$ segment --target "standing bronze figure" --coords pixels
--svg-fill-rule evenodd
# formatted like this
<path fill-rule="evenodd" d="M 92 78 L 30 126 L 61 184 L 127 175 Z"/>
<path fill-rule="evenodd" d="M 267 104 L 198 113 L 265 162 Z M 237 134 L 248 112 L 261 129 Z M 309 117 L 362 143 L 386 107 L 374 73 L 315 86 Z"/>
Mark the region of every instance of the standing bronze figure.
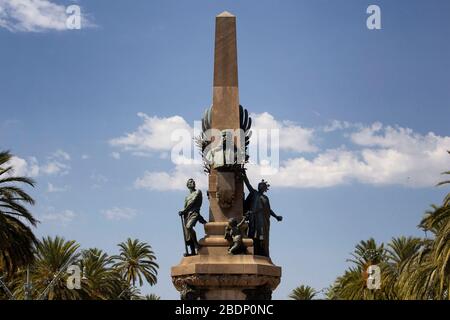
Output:
<path fill-rule="evenodd" d="M 191 253 L 186 252 L 185 256 L 196 255 L 199 246 L 194 228 L 197 222 L 204 224 L 208 222 L 201 216 L 200 211 L 202 203 L 202 194 L 201 190 L 196 190 L 195 180 L 191 178 L 187 182 L 187 187 L 190 193 L 186 196 L 185 200 L 184 209 L 179 211 L 179 215 L 183 217 L 184 225 L 183 224 L 184 232 L 184 239 L 187 246 L 189 246 Z"/>
<path fill-rule="evenodd" d="M 268 197 L 264 194 L 268 191 L 270 185 L 266 181 L 262 180 L 258 185 L 258 189 L 256 190 L 252 187 L 244 170 L 243 171 L 243 179 L 248 190 L 249 194 L 245 200 L 244 205 L 244 211 L 249 222 L 248 237 L 253 239 L 254 247 L 254 254 L 269 257 L 269 244 L 270 222 L 270 218 L 271 216 L 277 219 L 277 221 L 282 221 L 282 216 L 278 216 L 272 211 Z"/>

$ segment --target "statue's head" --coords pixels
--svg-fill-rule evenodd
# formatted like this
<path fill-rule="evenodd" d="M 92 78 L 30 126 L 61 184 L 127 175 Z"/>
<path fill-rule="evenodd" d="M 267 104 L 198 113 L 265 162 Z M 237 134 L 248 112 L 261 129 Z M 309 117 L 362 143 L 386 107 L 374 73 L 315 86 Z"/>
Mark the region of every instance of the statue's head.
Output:
<path fill-rule="evenodd" d="M 267 192 L 269 190 L 270 184 L 266 181 L 263 179 L 262 180 L 258 185 L 258 191 L 262 193 Z"/>
<path fill-rule="evenodd" d="M 230 218 L 228 221 L 229 225 L 232 227 L 236 227 L 238 223 L 238 220 L 235 218 Z"/>
<path fill-rule="evenodd" d="M 190 178 L 189 180 L 188 178 L 186 185 L 188 189 L 195 189 L 196 185 L 194 179 Z"/>

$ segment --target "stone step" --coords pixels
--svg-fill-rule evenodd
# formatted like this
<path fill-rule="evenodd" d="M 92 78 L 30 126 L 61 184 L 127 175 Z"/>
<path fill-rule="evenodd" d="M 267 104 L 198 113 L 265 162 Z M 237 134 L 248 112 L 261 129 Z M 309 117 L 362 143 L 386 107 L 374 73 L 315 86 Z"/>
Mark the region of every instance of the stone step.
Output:
<path fill-rule="evenodd" d="M 228 224 L 227 222 L 209 222 L 204 225 L 205 233 L 208 235 L 219 235 L 224 236 L 225 232 L 225 229 Z"/>
<path fill-rule="evenodd" d="M 228 255 L 228 250 L 232 242 L 226 240 L 223 236 L 207 236 L 199 240 L 200 247 L 198 251 L 199 255 Z M 253 240 L 246 237 L 243 241 L 247 249 L 247 254 L 253 255 L 254 252 L 253 247 Z"/>

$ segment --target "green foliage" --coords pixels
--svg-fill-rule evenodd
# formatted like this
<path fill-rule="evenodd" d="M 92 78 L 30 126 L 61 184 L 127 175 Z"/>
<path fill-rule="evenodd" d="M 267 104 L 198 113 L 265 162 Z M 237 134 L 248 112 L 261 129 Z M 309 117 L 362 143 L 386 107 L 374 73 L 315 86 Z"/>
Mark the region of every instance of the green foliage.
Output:
<path fill-rule="evenodd" d="M 374 240 L 362 241 L 357 245 L 350 261 L 353 265 L 341 276 L 337 278 L 333 286 L 328 291 L 326 296 L 330 299 L 430 299 L 436 300 L 450 299 L 450 193 L 448 193 L 440 206 L 434 205 L 425 214 L 418 227 L 431 234 L 432 238 L 423 239 L 411 237 L 405 237 L 393 238 L 384 250 L 384 244 L 377 246 Z M 381 269 L 381 286 L 379 290 L 368 290 L 366 283 L 367 274 L 365 274 L 368 265 L 377 264 Z M 449 180 L 437 184 L 441 186 L 450 184 Z M 449 171 L 442 174 L 450 174 Z"/>
<path fill-rule="evenodd" d="M 147 243 L 129 239 L 125 242 L 119 244 L 120 254 L 112 257 L 101 250 L 96 248 L 81 250 L 79 244 L 72 240 L 68 241 L 60 237 L 46 237 L 38 241 L 31 230 L 24 222 L 36 227 L 37 222 L 26 206 L 34 204 L 34 199 L 16 185 L 23 184 L 34 188 L 34 180 L 24 177 L 18 177 L 14 175 L 14 168 L 10 165 L 12 156 L 9 152 L 0 152 L 0 278 L 7 288 L 0 287 L 0 300 L 10 298 L 9 291 L 15 299 L 33 299 L 65 300 L 84 299 L 88 300 L 101 299 L 142 299 L 155 300 L 160 298 L 153 294 L 142 297 L 136 283 L 142 286 L 145 281 L 151 285 L 156 284 L 158 267 L 154 253 Z M 79 266 L 82 271 L 81 289 L 68 289 L 67 284 L 68 275 L 67 268 L 71 265 Z"/>
<path fill-rule="evenodd" d="M 317 293 L 313 288 L 309 286 L 301 285 L 293 290 L 289 296 L 291 299 L 296 300 L 312 300 L 317 294 Z"/>
<path fill-rule="evenodd" d="M 8 151 L 0 152 L 0 274 L 4 272 L 11 274 L 17 271 L 19 268 L 31 263 L 34 257 L 33 248 L 36 243 L 36 239 L 31 229 L 26 223 L 36 227 L 37 221 L 27 207 L 29 205 L 34 205 L 35 202 L 31 196 L 17 185 L 22 185 L 34 187 L 35 183 L 32 179 L 24 177 L 19 177 L 14 175 L 14 169 L 10 163 L 12 156 Z"/>
<path fill-rule="evenodd" d="M 153 294 L 147 294 L 141 298 L 143 299 L 141 300 L 160 300 L 160 297 L 158 295 L 151 293 Z"/>
<path fill-rule="evenodd" d="M 67 241 L 63 238 L 57 237 L 47 237 L 37 242 L 35 249 L 35 257 L 32 263 L 28 266 L 29 274 L 29 280 L 27 280 L 27 268 L 21 268 L 15 273 L 10 275 L 4 280 L 13 293 L 15 299 L 75 300 L 137 300 L 142 299 L 155 300 L 159 297 L 155 295 L 141 296 L 139 289 L 134 286 L 132 279 L 128 274 L 116 266 L 119 263 L 124 263 L 123 259 L 119 259 L 115 256 L 111 257 L 101 250 L 96 248 L 92 248 L 85 250 L 79 250 L 80 246 L 74 241 Z M 145 280 L 150 279 L 152 284 L 156 283 L 156 259 L 148 244 L 137 241 L 130 241 L 140 248 L 137 269 L 126 268 L 135 274 L 146 272 L 151 274 L 141 275 Z M 78 265 L 81 271 L 81 289 L 68 289 L 67 284 L 68 274 L 66 270 L 69 265 Z M 0 300 L 8 298 L 4 292 L 0 289 Z M 27 283 L 32 284 L 28 294 L 25 290 Z M 148 268 L 150 259 L 152 268 Z M 122 249 L 129 246 L 121 247 Z"/>
<path fill-rule="evenodd" d="M 120 254 L 113 257 L 115 262 L 114 266 L 123 277 L 125 279 L 134 286 L 137 280 L 142 287 L 143 283 L 143 277 L 151 286 L 157 283 L 157 274 L 158 264 L 155 262 L 156 258 L 152 250 L 151 246 L 136 239 L 133 240 L 129 238 L 126 242 L 123 242 L 118 245 L 120 249 Z"/>

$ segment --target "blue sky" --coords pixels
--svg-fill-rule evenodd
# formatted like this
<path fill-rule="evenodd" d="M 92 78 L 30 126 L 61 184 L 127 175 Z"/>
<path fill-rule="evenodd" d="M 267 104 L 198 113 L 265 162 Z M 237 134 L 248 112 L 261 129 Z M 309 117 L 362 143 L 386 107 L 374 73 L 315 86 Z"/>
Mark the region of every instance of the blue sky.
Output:
<path fill-rule="evenodd" d="M 203 179 L 200 165 L 175 165 L 170 159 L 170 131 L 175 128 L 191 129 L 212 100 L 214 17 L 225 9 L 237 15 L 240 101 L 253 115 L 257 128 L 276 128 L 280 130 L 280 170 L 277 175 L 264 177 L 272 184 L 269 194 L 274 211 L 284 216 L 284 222 L 272 224 L 271 251 L 273 261 L 284 268 L 282 282 L 273 297 L 284 299 L 296 285 L 305 284 L 321 289 L 329 285 L 348 266 L 346 261 L 356 242 L 372 237 L 384 242 L 397 235 L 424 235 L 416 227 L 423 213 L 431 203 L 439 203 L 448 190 L 434 187 L 440 172 L 449 169 L 450 130 L 448 126 L 450 115 L 450 19 L 450 3 L 446 1 L 190 1 L 51 1 L 53 10 L 42 11 L 44 1 L 21 0 L 32 11 L 26 16 L 8 0 L 0 0 L 0 142 L 0 147 L 14 152 L 18 172 L 34 177 L 39 185 L 31 192 L 37 201 L 34 213 L 41 221 L 35 232 L 39 235 L 59 235 L 79 241 L 83 247 L 99 247 L 113 254 L 119 241 L 131 236 L 149 242 L 155 250 L 160 266 L 158 285 L 142 291 L 155 293 L 166 299 L 179 298 L 170 281 L 170 266 L 178 263 L 184 250 L 177 212 L 183 204 L 185 178 L 190 175 Z M 64 30 L 61 10 L 71 4 L 79 4 L 86 23 L 80 30 Z M 366 9 L 372 3 L 381 7 L 382 30 L 368 30 Z M 251 172 L 254 183 L 262 177 L 255 168 Z"/>

